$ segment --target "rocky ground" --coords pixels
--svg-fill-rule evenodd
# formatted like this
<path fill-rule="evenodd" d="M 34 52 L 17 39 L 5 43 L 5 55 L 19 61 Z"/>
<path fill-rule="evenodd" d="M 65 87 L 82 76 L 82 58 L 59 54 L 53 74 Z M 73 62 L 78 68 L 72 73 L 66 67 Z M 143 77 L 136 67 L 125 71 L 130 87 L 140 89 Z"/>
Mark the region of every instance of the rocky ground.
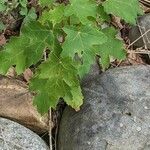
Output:
<path fill-rule="evenodd" d="M 150 66 L 149 68 L 150 60 L 150 4 L 149 0 L 140 0 L 141 4 L 145 13 L 143 16 L 139 16 L 136 26 L 130 26 L 118 18 L 114 17 L 112 19 L 112 25 L 119 30 L 118 36 L 122 37 L 125 43 L 127 54 L 126 60 L 119 62 L 113 59 L 111 61 L 111 65 L 108 71 L 99 75 L 102 72 L 97 64 L 92 67 L 90 73 L 83 82 L 83 87 L 85 99 L 85 103 L 79 112 L 74 112 L 71 108 L 67 107 L 64 111 L 65 104 L 61 101 L 56 112 L 52 110 L 52 120 L 49 120 L 48 114 L 44 116 L 41 116 L 32 105 L 32 99 L 33 95 L 28 91 L 27 87 L 29 79 L 32 77 L 32 68 L 28 68 L 20 77 L 16 76 L 15 69 L 11 67 L 6 77 L 0 75 L 0 116 L 3 118 L 0 118 L 0 150 L 8 149 L 12 149 L 12 147 L 17 150 L 26 149 L 46 150 L 48 149 L 49 139 L 48 134 L 52 127 L 53 145 L 54 149 L 63 150 L 98 150 L 150 150 L 150 117 L 150 102 L 149 104 L 150 96 Z M 18 14 L 18 9 L 13 9 L 9 14 L 5 14 L 0 13 L 0 20 L 6 25 L 5 29 L 0 31 L 0 46 L 2 46 L 9 41 L 10 36 L 18 35 L 23 18 Z M 40 9 L 36 6 L 36 1 L 31 1 L 30 5 L 34 6 L 40 14 Z M 63 116 L 60 123 L 60 118 L 63 113 Z M 11 120 L 16 122 L 9 121 Z"/>

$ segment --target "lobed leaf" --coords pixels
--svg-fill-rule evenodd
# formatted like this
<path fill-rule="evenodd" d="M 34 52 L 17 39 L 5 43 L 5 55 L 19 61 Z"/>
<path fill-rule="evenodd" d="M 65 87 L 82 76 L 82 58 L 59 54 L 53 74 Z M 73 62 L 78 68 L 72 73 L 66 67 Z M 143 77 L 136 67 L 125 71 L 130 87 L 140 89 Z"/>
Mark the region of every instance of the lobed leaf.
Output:
<path fill-rule="evenodd" d="M 83 63 L 81 67 L 83 68 L 78 69 L 81 71 L 79 72 L 80 76 L 82 76 L 88 72 L 90 68 L 91 64 L 93 64 L 95 60 L 95 56 L 96 54 L 92 47 L 94 45 L 98 45 L 103 43 L 107 41 L 107 38 L 104 33 L 103 33 L 99 30 L 90 26 L 83 26 L 79 29 L 72 27 L 65 27 L 64 30 L 67 35 L 67 36 L 64 43 L 62 47 L 63 48 L 62 55 L 63 56 L 69 56 L 73 58 L 75 57 L 76 52 L 81 59 L 82 57 Z"/>
<path fill-rule="evenodd" d="M 138 0 L 106 0 L 103 4 L 104 8 L 107 13 L 115 15 L 120 17 L 126 21 L 127 22 L 132 24 L 136 24 L 136 19 L 138 14 L 142 14 L 142 9 L 141 11 L 140 6 Z"/>
<path fill-rule="evenodd" d="M 86 24 L 89 23 L 88 17 L 91 17 L 96 18 L 97 12 L 97 6 L 95 2 L 91 2 L 90 0 L 80 0 L 80 2 L 77 0 L 70 0 L 70 5 L 67 6 L 65 10 L 65 15 L 67 16 L 76 15 L 74 16 L 78 17 L 82 24 Z"/>
<path fill-rule="evenodd" d="M 31 89 L 37 92 L 37 96 L 36 94 L 34 101 L 34 104 L 36 104 L 39 112 L 43 114 L 47 112 L 49 108 L 49 107 L 56 108 L 56 106 L 60 98 L 63 98 L 66 103 L 77 110 L 79 110 L 79 109 L 83 102 L 83 97 L 81 91 L 80 84 L 78 79 L 77 70 L 75 65 L 71 58 L 67 57 L 62 58 L 55 54 L 58 52 L 53 51 L 50 55 L 49 59 L 44 63 L 40 65 L 40 66 L 35 76 L 31 81 L 30 85 Z"/>
<path fill-rule="evenodd" d="M 7 43 L 5 47 L 0 52 L 0 73 L 5 74 L 9 68 L 13 65 L 16 65 L 16 70 L 18 74 L 20 74 L 27 68 L 33 64 L 37 63 L 42 57 L 43 53 L 43 52 L 47 46 L 51 44 L 53 40 L 53 35 L 51 31 L 37 22 L 31 22 L 27 24 L 22 28 L 22 29 L 19 37 L 14 37 L 10 39 L 9 43 Z"/>
<path fill-rule="evenodd" d="M 50 6 L 53 2 L 54 4 L 54 0 L 40 0 L 38 1 L 41 6 L 44 7 Z"/>
<path fill-rule="evenodd" d="M 45 11 L 43 12 L 41 17 L 40 20 L 43 24 L 48 21 L 52 22 L 54 26 L 59 23 L 64 19 L 64 12 L 65 6 L 63 5 L 59 5 L 57 6 L 53 9 L 48 10 L 50 11 Z"/>
<path fill-rule="evenodd" d="M 95 46 L 95 50 L 101 57 L 101 62 L 102 66 L 104 69 L 109 67 L 110 61 L 110 56 L 112 56 L 117 59 L 121 60 L 125 59 L 126 55 L 125 51 L 123 47 L 123 41 L 120 40 L 116 38 L 117 31 L 113 28 L 106 28 L 102 30 L 105 35 L 107 35 L 108 39 L 107 42 L 104 43 L 98 46 Z"/>

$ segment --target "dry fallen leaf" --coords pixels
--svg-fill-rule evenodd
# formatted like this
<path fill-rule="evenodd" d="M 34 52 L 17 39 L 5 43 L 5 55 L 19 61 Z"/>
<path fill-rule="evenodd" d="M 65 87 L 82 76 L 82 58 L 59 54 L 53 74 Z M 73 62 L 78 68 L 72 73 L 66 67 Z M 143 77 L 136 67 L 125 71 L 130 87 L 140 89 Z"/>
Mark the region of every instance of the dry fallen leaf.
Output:
<path fill-rule="evenodd" d="M 4 35 L 2 33 L 0 36 L 0 46 L 2 46 L 6 43 L 6 39 Z"/>
<path fill-rule="evenodd" d="M 17 75 L 16 71 L 14 67 L 13 67 L 9 68 L 9 69 L 6 75 L 8 77 L 12 77 L 13 78 L 17 76 Z"/>
<path fill-rule="evenodd" d="M 140 54 L 136 53 L 133 52 L 135 51 L 131 52 L 133 51 L 129 51 L 127 58 L 131 65 L 134 65 L 145 64 L 145 63 L 140 56 Z"/>
<path fill-rule="evenodd" d="M 24 78 L 28 83 L 29 81 L 32 77 L 33 75 L 33 73 L 29 68 L 25 70 L 23 74 Z"/>
<path fill-rule="evenodd" d="M 122 30 L 123 26 L 121 22 L 121 19 L 119 17 L 113 16 L 112 17 L 112 23 L 115 27 L 119 27 L 120 30 L 121 28 Z"/>

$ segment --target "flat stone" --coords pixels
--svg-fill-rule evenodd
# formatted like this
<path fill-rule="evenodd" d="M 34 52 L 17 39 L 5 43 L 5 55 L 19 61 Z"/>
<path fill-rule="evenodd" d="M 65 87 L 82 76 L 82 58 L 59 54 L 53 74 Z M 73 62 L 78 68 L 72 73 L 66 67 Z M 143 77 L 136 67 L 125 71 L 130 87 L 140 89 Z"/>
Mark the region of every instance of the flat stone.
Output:
<path fill-rule="evenodd" d="M 0 116 L 6 118 L 8 118 L 17 122 L 23 125 L 40 134 L 47 132 L 49 128 L 48 127 L 48 115 L 42 116 L 38 113 L 36 108 L 33 105 L 33 94 L 29 92 L 28 87 L 25 83 L 16 79 L 8 78 L 0 75 Z"/>
<path fill-rule="evenodd" d="M 149 49 L 150 49 L 150 14 L 145 14 L 145 15 L 138 17 L 137 22 L 137 26 L 133 26 L 130 31 L 129 34 L 129 38 L 131 43 L 135 41 L 136 40 L 138 41 L 136 41 L 133 45 L 137 48 L 142 47 L 144 46 Z M 138 40 L 136 39 L 140 38 L 138 37 L 142 37 Z"/>
<path fill-rule="evenodd" d="M 63 114 L 60 125 L 58 139 L 58 150 L 150 150 L 150 66 L 145 66 L 141 65 L 139 66 L 131 66 L 111 69 L 100 75 L 90 76 L 83 81 L 83 93 L 85 98 L 84 103 L 80 111 L 76 112 L 71 108 L 69 107 L 66 108 Z"/>
<path fill-rule="evenodd" d="M 0 118 L 0 150 L 49 150 L 48 146 L 45 143 L 39 136 L 30 130 L 19 124 L 15 122 L 8 120 L 9 119 Z"/>

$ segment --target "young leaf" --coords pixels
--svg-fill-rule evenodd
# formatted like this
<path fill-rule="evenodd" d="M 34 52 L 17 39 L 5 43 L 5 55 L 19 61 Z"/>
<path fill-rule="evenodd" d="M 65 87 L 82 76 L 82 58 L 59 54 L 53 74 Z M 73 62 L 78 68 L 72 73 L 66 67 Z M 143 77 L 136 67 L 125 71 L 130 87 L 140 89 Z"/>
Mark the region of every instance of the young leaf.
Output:
<path fill-rule="evenodd" d="M 136 22 L 137 15 L 142 13 L 142 12 L 140 8 L 138 0 L 106 0 L 103 4 L 104 8 L 107 13 L 115 15 L 120 17 L 126 21 L 127 22 L 133 24 L 137 23 Z"/>
<path fill-rule="evenodd" d="M 5 29 L 5 26 L 1 20 L 0 23 L 0 32 Z"/>
<path fill-rule="evenodd" d="M 19 2 L 22 7 L 26 7 L 28 2 L 27 0 L 19 0 Z"/>
<path fill-rule="evenodd" d="M 43 24 L 44 23 L 48 21 L 50 21 L 54 24 L 52 25 L 56 25 L 56 24 L 61 22 L 64 18 L 64 12 L 65 6 L 63 5 L 58 5 L 58 6 L 53 9 L 54 10 L 50 9 L 49 11 L 45 11 L 43 12 L 41 17 L 40 20 Z"/>
<path fill-rule="evenodd" d="M 66 103 L 77 110 L 79 109 L 83 102 L 83 97 L 81 91 L 80 85 L 78 80 L 77 71 L 76 67 L 71 58 L 67 57 L 63 58 L 59 58 L 59 56 L 54 52 L 52 52 L 49 58 L 45 63 L 41 64 L 35 76 L 31 81 L 30 85 L 31 89 L 37 92 L 37 96 L 35 96 L 34 102 L 37 106 L 38 111 L 43 114 L 47 112 L 49 108 L 49 107 L 56 108 L 56 106 L 60 98 L 63 98 Z"/>
<path fill-rule="evenodd" d="M 36 20 L 37 16 L 36 13 L 35 8 L 31 8 L 28 12 L 25 18 L 24 19 L 23 23 L 28 23 Z"/>
<path fill-rule="evenodd" d="M 95 2 L 91 2 L 90 0 L 80 0 L 80 2 L 77 0 L 70 0 L 70 2 L 71 4 L 66 7 L 65 11 L 65 15 L 67 16 L 76 15 L 74 16 L 78 17 L 82 24 L 87 24 L 89 22 L 88 17 L 90 17 L 90 16 L 94 18 L 96 18 L 97 8 L 97 6 Z"/>
<path fill-rule="evenodd" d="M 38 1 L 41 6 L 43 7 L 47 6 L 46 7 L 51 5 L 55 0 L 40 0 Z"/>
<path fill-rule="evenodd" d="M 101 5 L 99 5 L 97 10 L 98 16 L 100 20 L 100 23 L 103 23 L 105 21 L 110 21 L 110 16 L 104 11 L 104 7 Z"/>
<path fill-rule="evenodd" d="M 93 50 L 92 46 L 94 45 L 98 45 L 103 43 L 106 42 L 107 38 L 102 32 L 91 26 L 84 26 L 79 30 L 75 29 L 77 28 L 70 27 L 66 28 L 65 26 L 64 30 L 67 35 L 67 36 L 63 45 L 63 49 L 62 54 L 64 56 L 69 56 L 73 58 L 75 58 L 74 57 L 76 53 L 80 56 L 78 57 L 82 57 L 83 61 L 82 67 L 84 68 L 84 72 L 82 69 L 82 73 L 80 75 L 82 76 L 89 71 L 91 64 L 93 64 L 94 63 L 95 53 Z"/>
<path fill-rule="evenodd" d="M 0 4 L 0 12 L 1 12 L 5 11 L 7 7 L 6 8 L 5 1 L 1 1 Z"/>
<path fill-rule="evenodd" d="M 20 15 L 25 16 L 27 15 L 28 11 L 27 7 L 22 7 L 20 11 Z"/>
<path fill-rule="evenodd" d="M 113 28 L 107 28 L 103 29 L 103 34 L 104 32 L 106 36 L 107 34 L 108 40 L 107 42 L 102 44 L 98 46 L 95 46 L 95 50 L 101 57 L 101 63 L 103 68 L 107 68 L 109 66 L 110 62 L 110 56 L 112 56 L 117 59 L 122 60 L 120 59 L 125 59 L 126 55 L 126 54 L 123 48 L 123 42 L 118 39 L 115 38 L 117 37 L 115 37 L 117 33 L 117 31 Z"/>
<path fill-rule="evenodd" d="M 22 73 L 24 70 L 33 64 L 37 63 L 41 58 L 43 54 L 44 49 L 49 45 L 52 43 L 53 37 L 52 33 L 48 29 L 37 22 L 31 22 L 27 24 L 22 28 L 22 29 L 19 37 L 15 37 L 11 38 L 8 44 L 4 47 L 2 51 L 0 51 L 0 73 L 5 74 L 11 65 L 16 65 L 16 70 L 18 74 Z"/>

